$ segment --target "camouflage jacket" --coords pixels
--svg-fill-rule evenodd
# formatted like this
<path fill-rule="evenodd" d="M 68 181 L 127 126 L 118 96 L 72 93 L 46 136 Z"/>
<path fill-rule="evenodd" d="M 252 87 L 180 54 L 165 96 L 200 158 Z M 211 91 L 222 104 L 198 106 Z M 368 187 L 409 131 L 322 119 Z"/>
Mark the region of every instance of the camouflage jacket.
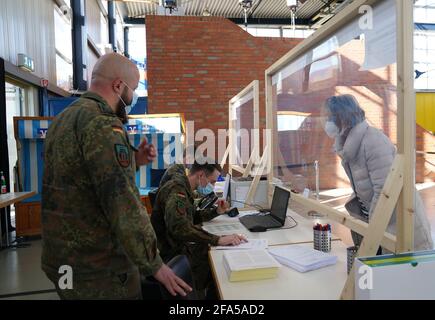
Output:
<path fill-rule="evenodd" d="M 42 267 L 46 273 L 58 273 L 58 268 L 62 265 L 72 266 L 74 277 L 78 279 L 94 279 L 131 271 L 138 267 L 140 272 L 145 275 L 154 274 L 163 263 L 158 252 L 156 237 L 145 208 L 142 204 L 135 182 L 135 162 L 134 149 L 130 144 L 122 123 L 105 101 L 98 95 L 88 92 L 56 117 L 49 128 L 45 142 L 45 163 L 42 196 L 42 234 L 43 238 Z"/>
<path fill-rule="evenodd" d="M 159 187 L 151 218 L 152 223 L 157 235 L 159 249 L 162 257 L 166 261 L 179 254 L 183 253 L 184 246 L 189 242 L 217 245 L 219 237 L 209 233 L 202 229 L 200 223 L 208 221 L 218 216 L 216 209 L 201 210 L 197 210 L 194 201 L 194 195 L 185 172 L 185 167 L 180 164 L 175 164 L 169 168 L 162 178 L 163 184 Z"/>

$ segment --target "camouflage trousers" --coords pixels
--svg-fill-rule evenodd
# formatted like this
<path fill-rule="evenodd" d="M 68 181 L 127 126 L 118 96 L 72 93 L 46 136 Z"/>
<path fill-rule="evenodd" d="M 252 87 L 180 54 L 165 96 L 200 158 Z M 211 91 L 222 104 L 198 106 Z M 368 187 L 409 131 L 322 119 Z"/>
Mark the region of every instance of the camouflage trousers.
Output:
<path fill-rule="evenodd" d="M 191 266 L 195 287 L 198 290 L 203 290 L 209 288 L 214 287 L 214 284 L 208 259 L 208 245 L 204 244 L 188 244 L 185 248 L 185 253 L 189 260 Z"/>
<path fill-rule="evenodd" d="M 54 283 L 57 293 L 62 300 L 135 300 L 142 299 L 140 276 L 139 271 L 132 271 L 134 272 L 124 273 L 105 278 L 101 278 L 90 280 L 81 280 L 73 279 L 73 289 L 60 289 L 58 283 L 59 279 L 59 275 L 51 275 L 47 274 L 48 278 Z"/>

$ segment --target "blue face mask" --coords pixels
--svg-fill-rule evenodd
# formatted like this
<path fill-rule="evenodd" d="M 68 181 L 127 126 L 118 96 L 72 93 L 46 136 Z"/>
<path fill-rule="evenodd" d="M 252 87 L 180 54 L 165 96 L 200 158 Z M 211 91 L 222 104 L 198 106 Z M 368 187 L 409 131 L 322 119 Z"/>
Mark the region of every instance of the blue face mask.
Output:
<path fill-rule="evenodd" d="M 212 184 L 210 183 L 208 183 L 206 187 L 198 186 L 197 190 L 201 195 L 205 196 L 213 192 L 214 192 L 214 188 Z"/>
<path fill-rule="evenodd" d="M 201 184 L 200 182 L 197 188 L 198 193 L 204 196 L 205 196 L 213 192 L 214 192 L 214 188 L 212 184 L 210 183 L 208 183 L 205 187 L 201 186 Z"/>

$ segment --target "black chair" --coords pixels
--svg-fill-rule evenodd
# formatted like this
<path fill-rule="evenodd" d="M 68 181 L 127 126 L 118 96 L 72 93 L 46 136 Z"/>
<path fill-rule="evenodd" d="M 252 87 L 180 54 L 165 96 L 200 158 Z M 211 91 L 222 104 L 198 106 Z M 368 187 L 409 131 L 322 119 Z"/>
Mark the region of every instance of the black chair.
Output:
<path fill-rule="evenodd" d="M 171 259 L 166 265 L 173 270 L 175 274 L 188 284 L 193 290 L 186 296 L 177 295 L 175 297 L 170 294 L 165 287 L 161 284 L 153 277 L 149 277 L 143 278 L 141 283 L 143 300 L 197 300 L 198 298 L 197 294 L 194 287 L 193 278 L 190 265 L 188 258 L 184 255 L 179 255 Z"/>
<path fill-rule="evenodd" d="M 161 180 L 163 176 L 167 169 L 151 169 L 150 171 L 151 175 L 151 179 L 150 183 L 151 187 L 159 187 L 160 183 Z"/>
<path fill-rule="evenodd" d="M 158 188 L 156 188 L 154 189 L 150 191 L 149 190 L 148 196 L 152 207 L 154 207 L 155 201 L 157 196 Z"/>

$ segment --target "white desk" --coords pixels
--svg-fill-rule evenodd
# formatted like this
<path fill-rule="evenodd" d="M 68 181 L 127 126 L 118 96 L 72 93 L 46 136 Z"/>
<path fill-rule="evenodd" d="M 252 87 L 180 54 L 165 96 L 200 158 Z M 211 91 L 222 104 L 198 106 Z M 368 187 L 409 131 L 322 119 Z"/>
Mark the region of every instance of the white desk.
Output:
<path fill-rule="evenodd" d="M 33 191 L 31 192 L 20 192 L 8 193 L 0 195 L 0 208 L 3 208 L 31 197 L 35 195 L 37 193 Z"/>
<path fill-rule="evenodd" d="M 0 197 L 0 210 L 1 208 L 5 208 L 17 202 L 18 202 L 22 201 L 35 195 L 37 193 L 33 191 L 31 192 L 20 192 L 1 194 Z M 8 248 L 10 247 L 9 242 L 9 234 L 7 216 L 6 212 L 5 211 L 6 235 L 6 247 L 3 247 L 3 240 L 2 242 L 3 235 L 0 227 L 0 249 L 4 248 Z M 1 218 L 1 210 L 0 212 L 0 220 Z M 1 221 L 0 224 L 1 226 Z"/>
<path fill-rule="evenodd" d="M 238 282 L 229 282 L 227 274 L 223 264 L 223 258 L 224 250 L 209 250 L 209 256 L 211 268 L 221 299 L 226 300 L 309 300 L 328 300 L 339 299 L 342 290 L 345 284 L 347 277 L 347 258 L 346 247 L 342 241 L 334 241 L 332 244 L 332 254 L 338 256 L 338 264 L 313 271 L 305 273 L 300 273 L 285 266 L 280 268 L 277 278 L 273 279 Z M 301 245 L 313 247 L 313 243 L 306 243 Z"/>
<path fill-rule="evenodd" d="M 228 224 L 236 225 L 237 223 L 238 228 L 231 232 L 217 233 L 217 235 L 239 233 L 243 233 L 250 239 L 267 239 L 269 245 L 277 245 L 313 242 L 313 227 L 316 220 L 312 219 L 307 219 L 294 212 L 289 209 L 287 215 L 292 217 L 296 220 L 298 224 L 295 228 L 289 229 L 285 229 L 286 227 L 294 225 L 294 222 L 289 218 L 286 219 L 286 223 L 283 229 L 276 229 L 265 232 L 257 233 L 252 233 L 240 223 L 238 217 L 231 218 L 226 215 L 223 215 L 216 218 L 209 222 L 203 223 L 204 228 L 213 227 Z M 333 234 L 332 237 L 333 240 L 340 240 L 340 238 Z"/>

